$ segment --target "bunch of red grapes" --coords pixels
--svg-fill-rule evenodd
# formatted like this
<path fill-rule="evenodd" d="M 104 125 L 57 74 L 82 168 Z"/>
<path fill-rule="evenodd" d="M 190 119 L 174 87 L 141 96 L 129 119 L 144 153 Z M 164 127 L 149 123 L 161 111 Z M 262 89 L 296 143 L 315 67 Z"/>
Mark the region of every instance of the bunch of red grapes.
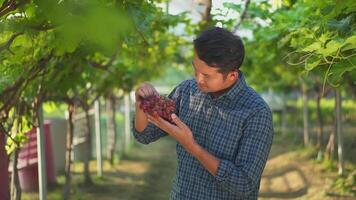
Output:
<path fill-rule="evenodd" d="M 140 107 L 144 112 L 156 117 L 159 116 L 168 121 L 172 123 L 173 123 L 173 121 L 171 117 L 171 115 L 174 111 L 176 106 L 174 101 L 164 96 L 158 95 L 152 95 L 150 96 L 145 98 L 141 100 Z"/>

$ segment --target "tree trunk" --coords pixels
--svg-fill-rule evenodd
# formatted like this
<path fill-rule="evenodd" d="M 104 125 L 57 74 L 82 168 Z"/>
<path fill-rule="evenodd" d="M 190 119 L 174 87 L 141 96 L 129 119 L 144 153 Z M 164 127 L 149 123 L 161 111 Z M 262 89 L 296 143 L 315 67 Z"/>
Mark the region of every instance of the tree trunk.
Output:
<path fill-rule="evenodd" d="M 335 136 L 335 131 L 336 131 L 334 127 L 334 130 L 330 132 L 330 134 L 327 145 L 325 150 L 324 159 L 329 160 L 333 160 L 334 156 Z"/>
<path fill-rule="evenodd" d="M 320 160 L 322 159 L 322 155 L 323 149 L 322 151 L 323 143 L 323 120 L 321 110 L 321 103 L 320 105 L 321 99 L 322 97 L 320 93 L 318 93 L 316 98 L 317 118 L 317 140 L 318 156 L 318 160 Z"/>
<path fill-rule="evenodd" d="M 303 126 L 304 124 L 303 130 L 304 142 L 304 146 L 308 146 L 309 144 L 309 127 L 308 110 L 308 100 L 307 87 L 305 81 L 302 80 L 302 87 L 303 105 Z"/>
<path fill-rule="evenodd" d="M 212 4 L 212 0 L 202 0 L 198 3 L 200 6 L 204 6 L 204 11 L 202 12 L 200 12 L 201 17 L 201 21 L 199 22 L 200 30 L 203 30 L 207 28 L 211 25 L 212 21 L 211 12 Z"/>
<path fill-rule="evenodd" d="M 75 109 L 74 104 L 68 104 L 68 113 L 67 126 L 66 145 L 66 151 L 65 170 L 65 183 L 63 189 L 63 200 L 65 200 L 69 199 L 70 194 L 71 182 L 71 172 L 72 156 L 71 158 L 73 146 L 74 125 L 73 121 L 74 109 Z"/>
<path fill-rule="evenodd" d="M 11 199 L 14 200 L 21 200 L 21 189 L 19 179 L 17 166 L 18 162 L 19 148 L 16 148 L 13 153 L 13 164 L 12 168 L 11 183 Z"/>
<path fill-rule="evenodd" d="M 245 18 L 247 14 L 248 9 L 250 4 L 250 0 L 246 0 L 245 2 L 244 9 L 242 12 L 242 15 L 241 13 L 240 18 L 236 25 L 233 27 L 233 32 L 236 32 L 241 24 L 242 22 Z"/>
<path fill-rule="evenodd" d="M 4 130 L 0 131 L 0 174 L 0 195 L 1 199 L 8 200 L 10 199 L 9 186 L 9 175 L 8 168 L 9 166 L 8 157 L 5 149 L 6 141 L 5 133 L 1 132 Z"/>
<path fill-rule="evenodd" d="M 115 102 L 116 103 L 114 96 L 111 94 L 107 99 L 107 108 L 106 106 L 107 112 L 107 120 L 108 146 L 107 155 L 109 160 L 112 166 L 114 163 L 114 155 L 116 143 L 116 122 L 115 118 L 116 108 Z"/>
<path fill-rule="evenodd" d="M 330 133 L 327 145 L 325 151 L 324 155 L 324 159 L 328 160 L 332 160 L 334 159 L 335 141 L 335 134 L 337 131 L 337 125 L 336 118 L 336 114 L 335 114 L 333 118 L 334 123 L 333 124 L 333 129 Z M 336 113 L 336 109 L 337 105 L 336 98 L 336 90 L 335 92 L 335 98 L 334 113 Z"/>
<path fill-rule="evenodd" d="M 85 133 L 86 134 L 85 138 L 86 138 L 85 143 L 85 147 L 84 166 L 84 184 L 87 185 L 91 185 L 92 183 L 92 179 L 91 181 L 89 166 L 91 158 L 91 154 L 92 150 L 91 146 L 91 127 L 89 111 L 89 106 L 88 109 L 85 109 L 86 124 L 86 128 Z"/>
<path fill-rule="evenodd" d="M 345 171 L 344 168 L 344 157 L 343 152 L 344 146 L 343 142 L 342 125 L 342 115 L 341 111 L 342 105 L 342 100 L 341 93 L 338 89 L 336 92 L 335 99 L 336 109 L 336 126 L 338 141 L 338 161 L 339 159 L 338 168 L 338 173 L 341 175 L 343 175 Z"/>

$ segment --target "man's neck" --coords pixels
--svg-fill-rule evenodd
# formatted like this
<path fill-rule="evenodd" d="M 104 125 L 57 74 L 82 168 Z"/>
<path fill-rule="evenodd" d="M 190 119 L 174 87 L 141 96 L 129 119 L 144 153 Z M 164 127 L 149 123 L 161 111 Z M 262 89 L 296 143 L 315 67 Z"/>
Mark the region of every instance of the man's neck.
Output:
<path fill-rule="evenodd" d="M 235 81 L 236 82 L 234 82 L 226 88 L 216 92 L 213 92 L 209 93 L 213 99 L 215 99 L 222 95 L 223 94 L 227 92 L 235 85 L 238 80 L 237 78 Z"/>

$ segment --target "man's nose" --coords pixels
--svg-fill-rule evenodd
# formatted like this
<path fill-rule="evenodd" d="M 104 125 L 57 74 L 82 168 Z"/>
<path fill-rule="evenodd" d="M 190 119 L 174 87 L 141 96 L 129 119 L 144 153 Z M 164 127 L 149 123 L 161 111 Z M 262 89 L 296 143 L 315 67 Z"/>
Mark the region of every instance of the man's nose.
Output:
<path fill-rule="evenodd" d="M 203 76 L 201 74 L 197 73 L 195 76 L 197 83 L 203 83 L 204 81 L 203 80 Z"/>

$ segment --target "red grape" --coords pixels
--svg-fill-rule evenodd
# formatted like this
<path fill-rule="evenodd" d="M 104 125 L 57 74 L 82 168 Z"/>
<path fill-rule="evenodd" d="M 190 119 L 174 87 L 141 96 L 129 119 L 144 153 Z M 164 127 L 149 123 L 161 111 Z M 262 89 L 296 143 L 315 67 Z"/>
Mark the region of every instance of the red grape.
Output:
<path fill-rule="evenodd" d="M 173 121 L 171 117 L 171 115 L 175 110 L 175 106 L 176 106 L 174 101 L 164 96 L 160 95 L 152 95 L 141 100 L 140 107 L 144 112 L 153 116 L 159 116 L 168 121 L 172 123 L 173 123 Z"/>

